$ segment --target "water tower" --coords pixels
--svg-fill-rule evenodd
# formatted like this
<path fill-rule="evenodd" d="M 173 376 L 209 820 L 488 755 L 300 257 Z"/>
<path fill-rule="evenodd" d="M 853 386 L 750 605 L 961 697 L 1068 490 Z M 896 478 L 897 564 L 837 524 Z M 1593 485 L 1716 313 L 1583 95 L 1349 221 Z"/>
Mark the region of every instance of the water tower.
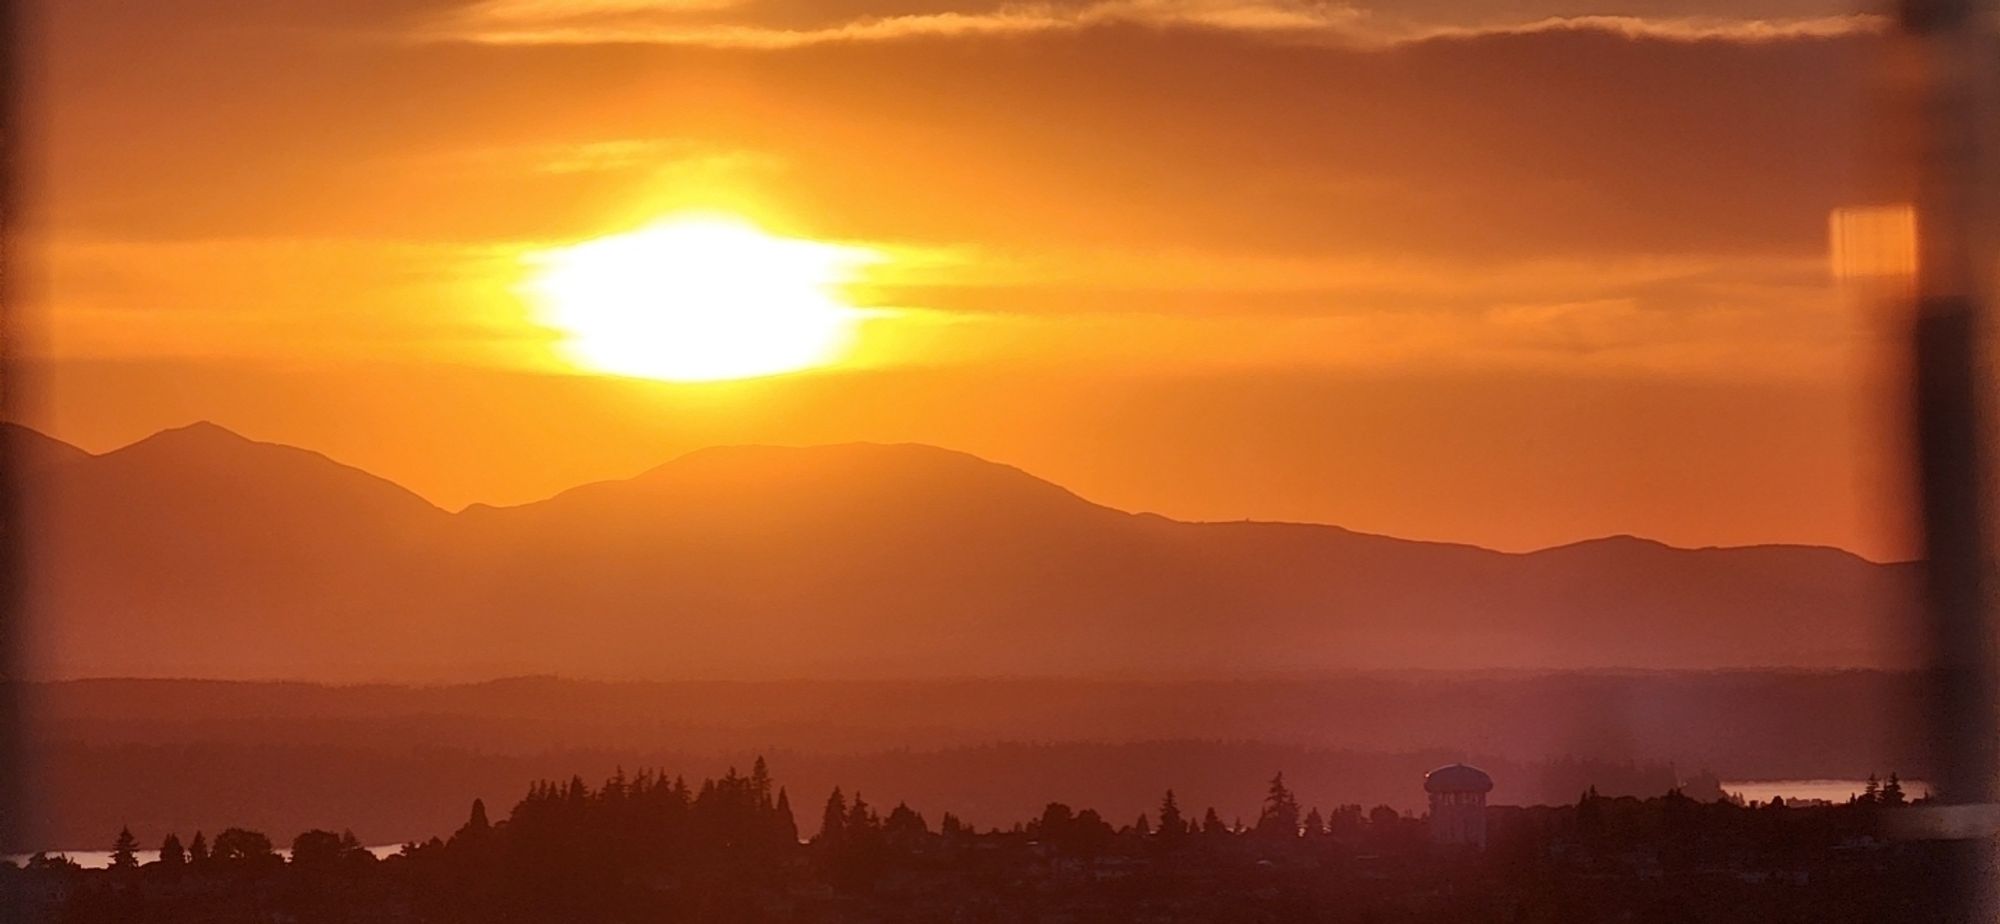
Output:
<path fill-rule="evenodd" d="M 1476 768 L 1460 763 L 1435 769 L 1426 775 L 1424 785 L 1429 799 L 1429 823 L 1432 842 L 1440 844 L 1466 846 L 1484 849 L 1487 838 L 1486 810 L 1487 795 L 1494 786 L 1491 776 Z"/>

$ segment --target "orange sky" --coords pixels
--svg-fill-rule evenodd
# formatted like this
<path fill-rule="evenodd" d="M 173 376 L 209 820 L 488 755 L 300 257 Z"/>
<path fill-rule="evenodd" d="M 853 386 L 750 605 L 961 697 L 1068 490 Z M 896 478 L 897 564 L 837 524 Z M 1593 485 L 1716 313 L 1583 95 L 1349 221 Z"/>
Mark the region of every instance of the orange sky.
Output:
<path fill-rule="evenodd" d="M 329 0 L 65 1 L 42 10 L 38 195 L 43 305 L 26 350 L 42 373 L 24 415 L 53 434 L 99 450 L 196 418 L 330 453 L 449 505 L 530 501 L 581 481 L 626 476 L 693 447 L 730 442 L 923 441 L 1012 462 L 1108 504 L 1194 518 L 1285 518 L 1519 549 L 1620 532 L 1691 544 L 1805 541 L 1901 556 L 1885 320 L 1828 278 L 1827 210 L 1879 198 L 1856 169 L 1873 23 L 1824 4 L 1414 2 L 1370 7 L 1268 0 L 1111 0 L 1006 6 L 947 0 Z M 630 229 L 689 208 L 735 212 L 774 232 L 892 254 L 851 295 L 871 312 L 847 360 L 809 373 L 697 386 L 611 378 L 563 367 L 519 291 L 524 255 Z"/>

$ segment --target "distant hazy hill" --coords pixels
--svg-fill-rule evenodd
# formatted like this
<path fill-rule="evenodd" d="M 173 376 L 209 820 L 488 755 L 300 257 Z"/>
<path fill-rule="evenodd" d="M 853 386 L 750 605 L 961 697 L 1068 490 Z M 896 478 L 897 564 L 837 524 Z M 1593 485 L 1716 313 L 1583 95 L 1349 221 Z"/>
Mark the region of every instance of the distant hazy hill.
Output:
<path fill-rule="evenodd" d="M 1106 509 L 1011 467 L 918 444 L 719 448 L 693 453 L 630 480 L 582 486 L 537 504 L 449 513 L 384 480 L 305 450 L 252 441 L 200 423 L 98 456 L 16 429 L 30 500 L 38 674 L 438 680 L 536 672 L 625 677 L 1165 673 L 1357 667 L 1592 667 L 1839 666 L 1893 663 L 1890 628 L 1908 619 L 1911 571 L 1816 547 L 1683 550 L 1622 536 L 1521 555 L 1367 535 L 1327 526 L 1263 523 L 1187 523 Z"/>

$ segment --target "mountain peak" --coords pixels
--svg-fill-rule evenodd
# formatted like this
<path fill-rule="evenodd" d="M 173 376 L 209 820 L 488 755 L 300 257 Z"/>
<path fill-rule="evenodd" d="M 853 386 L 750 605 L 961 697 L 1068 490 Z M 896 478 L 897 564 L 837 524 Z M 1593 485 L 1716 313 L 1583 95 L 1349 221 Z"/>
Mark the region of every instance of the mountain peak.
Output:
<path fill-rule="evenodd" d="M 199 420 L 180 426 L 161 430 L 133 444 L 134 446 L 157 441 L 181 443 L 253 443 L 258 442 L 209 420 Z"/>
<path fill-rule="evenodd" d="M 987 472 L 993 474 L 1009 473 L 1038 481 L 1043 481 L 1013 466 L 991 461 L 966 452 L 920 443 L 848 442 L 799 446 L 764 444 L 741 444 L 713 446 L 691 451 L 657 467 L 652 471 L 729 466 L 790 467 L 848 466 L 869 468 L 944 469 Z"/>
<path fill-rule="evenodd" d="M 0 439 L 6 442 L 10 460 L 24 469 L 34 469 L 78 461 L 92 457 L 85 450 L 19 423 L 5 422 L 0 424 Z"/>
<path fill-rule="evenodd" d="M 946 494 L 953 497 L 1096 506 L 1057 484 L 1010 465 L 991 461 L 969 453 L 920 443 L 852 442 L 803 446 L 743 445 L 710 447 L 685 454 L 640 476 L 642 480 L 668 482 L 690 479 L 722 484 L 788 486 L 815 493 L 878 494 L 914 500 Z"/>
<path fill-rule="evenodd" d="M 233 455 L 233 451 L 258 446 L 304 453 L 309 451 L 258 442 L 210 421 L 203 420 L 161 430 L 102 454 L 99 459 L 205 458 L 221 455 Z"/>
<path fill-rule="evenodd" d="M 412 511 L 437 511 L 437 507 L 400 485 L 312 450 L 253 439 L 205 419 L 162 431 L 92 459 L 100 466 L 144 478 L 195 478 L 212 482 L 234 484 L 240 498 L 262 490 L 276 496 L 344 498 L 350 503 Z"/>
<path fill-rule="evenodd" d="M 1614 549 L 1685 550 L 1655 539 L 1621 533 L 1576 541 L 1538 550 L 1542 552 L 1551 553 L 1569 551 L 1579 551 L 1596 548 Z"/>
<path fill-rule="evenodd" d="M 798 446 L 755 444 L 717 446 L 694 450 L 628 479 L 582 485 L 530 506 L 547 509 L 576 507 L 604 508 L 606 515 L 652 517 L 667 509 L 684 516 L 695 510 L 748 512 L 758 510 L 837 517 L 871 517 L 884 510 L 903 515 L 921 510 L 936 516 L 1019 517 L 1034 511 L 1094 512 L 1129 516 L 1083 499 L 1063 487 L 1016 468 L 964 452 L 918 443 L 850 443 Z"/>
<path fill-rule="evenodd" d="M 205 434 L 225 435 L 242 439 L 240 435 L 210 420 L 202 419 L 174 428 L 168 428 L 161 432 L 187 432 Z"/>
<path fill-rule="evenodd" d="M 471 509 L 457 521 L 397 486 L 309 451 L 246 439 L 211 423 L 181 427 L 50 474 L 61 500 L 40 550 L 53 673 L 355 676 L 529 673 L 640 676 L 799 676 L 818 673 L 951 671 L 999 674 L 1319 669 L 1328 667 L 1831 666 L 1890 663 L 1871 643 L 1883 619 L 1902 619 L 1910 606 L 1908 572 L 1784 549 L 1678 551 L 1635 537 L 1606 537 L 1526 557 L 1283 524 L 1184 525 L 1103 508 L 1014 467 L 919 443 L 717 447 L 693 452 L 635 478 L 583 487 L 535 505 Z"/>

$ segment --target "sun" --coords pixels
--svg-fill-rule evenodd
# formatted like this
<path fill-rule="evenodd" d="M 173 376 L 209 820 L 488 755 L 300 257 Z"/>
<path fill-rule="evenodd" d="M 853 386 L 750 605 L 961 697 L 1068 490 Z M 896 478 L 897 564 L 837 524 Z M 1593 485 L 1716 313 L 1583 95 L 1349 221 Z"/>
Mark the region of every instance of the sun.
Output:
<path fill-rule="evenodd" d="M 527 293 L 542 323 L 562 334 L 561 349 L 575 366 L 601 373 L 686 382 L 727 380 L 785 373 L 833 363 L 849 347 L 861 312 L 841 299 L 840 287 L 878 256 L 867 248 L 776 236 L 733 217 L 695 216 L 670 219 L 627 233 L 604 237 L 532 255 Z"/>

